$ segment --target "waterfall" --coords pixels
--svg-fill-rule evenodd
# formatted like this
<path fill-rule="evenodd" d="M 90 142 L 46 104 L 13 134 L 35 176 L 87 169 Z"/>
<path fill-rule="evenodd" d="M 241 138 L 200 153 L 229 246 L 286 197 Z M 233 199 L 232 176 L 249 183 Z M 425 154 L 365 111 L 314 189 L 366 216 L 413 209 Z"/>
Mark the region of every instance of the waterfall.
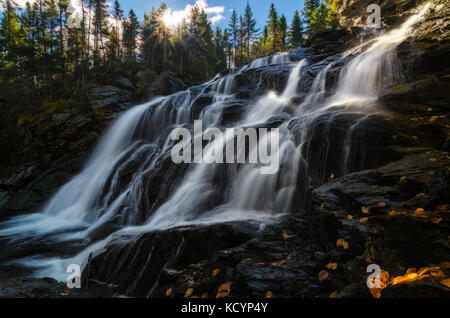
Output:
<path fill-rule="evenodd" d="M 413 32 L 413 27 L 430 8 L 428 3 L 418 14 L 413 16 L 400 27 L 344 54 L 341 59 L 354 55 L 343 69 L 335 92 L 327 96 L 327 75 L 337 62 L 327 64 L 317 73 L 310 90 L 301 104 L 297 105 L 291 121 L 286 121 L 279 126 L 279 145 L 275 150 L 281 166 L 277 174 L 267 175 L 260 174 L 260 164 L 233 164 L 227 165 L 198 163 L 183 167 L 182 176 L 176 183 L 167 185 L 167 198 L 157 206 L 147 198 L 148 191 L 157 185 L 147 183 L 147 177 L 159 169 L 173 146 L 170 135 L 174 129 L 191 125 L 195 119 L 203 120 L 204 130 L 219 126 L 224 109 L 233 99 L 237 89 L 239 76 L 250 69 L 281 64 L 292 66 L 284 91 L 280 94 L 271 90 L 246 106 L 245 113 L 230 126 L 236 128 L 263 125 L 275 116 L 285 114 L 285 109 L 291 107 L 303 77 L 303 71 L 308 65 L 307 58 L 293 64 L 288 52 L 257 60 L 234 73 L 217 77 L 208 83 L 170 96 L 157 98 L 128 110 L 111 126 L 95 150 L 82 172 L 62 187 L 39 213 L 14 217 L 0 225 L 0 237 L 8 239 L 11 244 L 27 244 L 31 242 L 73 243 L 81 246 L 82 250 L 67 251 L 63 256 L 37 256 L 16 260 L 18 264 L 37 269 L 35 276 L 51 276 L 64 279 L 67 264 L 85 264 L 89 254 L 101 252 L 113 238 L 121 235 L 142 233 L 189 225 L 203 225 L 248 220 L 265 224 L 276 221 L 291 210 L 293 198 L 298 188 L 299 177 L 310 183 L 308 151 L 317 121 L 325 115 L 331 121 L 336 114 L 328 111 L 334 106 L 375 100 L 380 89 L 395 77 L 396 69 L 392 59 L 392 51 Z M 215 149 L 223 149 L 232 140 L 227 136 L 212 141 L 204 149 L 206 156 Z M 345 170 L 351 147 L 351 132 L 358 123 L 357 119 L 350 127 L 344 146 Z M 258 144 L 248 151 L 256 151 L 256 147 L 271 142 L 272 132 L 259 136 Z M 296 120 L 298 124 L 298 136 L 294 136 L 290 126 Z M 203 102 L 208 104 L 199 111 L 197 106 Z M 202 139 L 201 134 L 195 134 L 193 140 Z M 323 140 L 324 147 L 328 147 L 328 140 Z"/>

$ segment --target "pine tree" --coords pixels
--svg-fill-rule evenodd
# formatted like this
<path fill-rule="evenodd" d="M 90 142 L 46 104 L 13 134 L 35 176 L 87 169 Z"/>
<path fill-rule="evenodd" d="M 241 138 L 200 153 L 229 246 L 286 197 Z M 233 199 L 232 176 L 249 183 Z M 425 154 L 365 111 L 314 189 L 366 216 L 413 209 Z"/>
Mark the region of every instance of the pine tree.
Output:
<path fill-rule="evenodd" d="M 255 34 L 259 31 L 256 28 L 256 21 L 253 17 L 253 13 L 251 8 L 248 1 L 247 1 L 247 5 L 245 11 L 243 25 L 245 32 L 245 34 L 247 54 L 248 59 L 250 58 L 251 52 L 251 44 L 254 39 Z"/>
<path fill-rule="evenodd" d="M 303 42 L 303 31 L 302 24 L 298 10 L 296 10 L 294 14 L 294 17 L 292 22 L 290 34 L 289 38 L 289 42 L 291 47 L 296 48 L 301 46 Z"/>
<path fill-rule="evenodd" d="M 285 18 L 284 14 L 280 17 L 279 24 L 279 31 L 280 45 L 281 45 L 280 49 L 283 51 L 287 49 L 287 41 L 288 29 L 286 17 Z"/>
<path fill-rule="evenodd" d="M 112 38 L 116 40 L 116 41 L 117 42 L 113 43 L 116 51 L 115 53 L 115 57 L 120 60 L 122 55 L 121 51 L 120 30 L 120 25 L 122 18 L 123 20 L 123 15 L 124 11 L 121 8 L 120 3 L 116 0 L 115 0 L 114 5 L 113 11 L 112 15 L 115 21 L 115 28 L 114 33 L 115 31 L 115 37 Z M 110 39 L 111 41 L 111 37 L 110 35 Z"/>
<path fill-rule="evenodd" d="M 305 0 L 304 5 L 303 14 L 305 23 L 309 26 L 310 25 L 311 19 L 315 10 L 319 8 L 321 0 Z"/>
<path fill-rule="evenodd" d="M 238 17 L 236 11 L 233 9 L 229 24 L 229 26 L 228 24 L 231 39 L 232 49 L 232 63 L 235 67 L 236 61 L 236 57 L 237 45 L 239 29 L 238 23 L 239 23 Z"/>
<path fill-rule="evenodd" d="M 125 59 L 128 64 L 134 64 L 136 61 L 137 36 L 139 31 L 139 23 L 136 15 L 133 10 L 130 10 L 127 20 L 124 24 L 123 42 L 125 50 Z"/>
<path fill-rule="evenodd" d="M 107 4 L 106 0 L 94 0 L 94 16 L 93 20 L 94 34 L 94 66 L 98 65 L 100 58 L 100 51 L 104 50 L 103 40 L 104 36 L 108 34 L 106 22 L 107 14 Z"/>
<path fill-rule="evenodd" d="M 278 52 L 281 46 L 279 24 L 278 16 L 277 12 L 273 3 L 272 3 L 270 8 L 268 26 L 268 46 L 269 54 L 272 54 Z"/>

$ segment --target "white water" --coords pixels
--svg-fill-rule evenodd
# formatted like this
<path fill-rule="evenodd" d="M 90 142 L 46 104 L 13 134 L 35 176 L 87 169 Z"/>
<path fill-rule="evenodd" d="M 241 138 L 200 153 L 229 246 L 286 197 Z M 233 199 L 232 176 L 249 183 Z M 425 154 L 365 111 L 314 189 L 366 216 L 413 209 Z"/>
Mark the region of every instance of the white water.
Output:
<path fill-rule="evenodd" d="M 98 231 L 113 221 L 118 228 L 110 230 L 110 235 L 97 242 L 92 241 L 87 248 L 75 256 L 63 258 L 50 258 L 34 256 L 16 262 L 37 269 L 36 276 L 51 276 L 62 279 L 66 276 L 65 269 L 68 264 L 85 264 L 90 253 L 100 253 L 111 240 L 125 234 L 135 234 L 187 225 L 202 225 L 245 220 L 257 221 L 263 224 L 276 221 L 282 215 L 289 212 L 296 187 L 300 164 L 308 167 L 308 158 L 303 156 L 301 151 L 310 141 L 310 126 L 332 106 L 374 100 L 382 87 L 380 83 L 388 84 L 395 75 L 395 68 L 392 62 L 392 51 L 413 32 L 413 27 L 430 8 L 427 4 L 422 11 L 411 18 L 401 27 L 374 40 L 366 50 L 352 59 L 342 72 L 336 92 L 330 96 L 326 97 L 326 85 L 327 73 L 335 64 L 330 64 L 318 73 L 305 100 L 297 109 L 297 116 L 303 116 L 304 120 L 300 142 L 296 146 L 286 123 L 280 127 L 281 137 L 278 151 L 281 169 L 276 175 L 262 175 L 258 164 L 248 164 L 238 169 L 237 165 L 226 166 L 227 173 L 222 202 L 210 205 L 220 190 L 214 180 L 222 165 L 198 164 L 189 169 L 183 179 L 166 201 L 149 217 L 142 217 L 145 194 L 142 176 L 154 169 L 160 154 L 170 149 L 170 142 L 166 135 L 160 135 L 164 129 L 190 123 L 195 100 L 190 91 L 182 92 L 172 96 L 159 98 L 133 108 L 122 115 L 106 133 L 83 171 L 59 190 L 40 213 L 16 217 L 2 224 L 0 228 L 0 237 L 8 237 L 12 244 L 29 240 L 60 242 L 76 240 L 89 240 Z M 303 60 L 294 65 L 283 93 L 279 95 L 271 91 L 247 107 L 247 112 L 235 127 L 247 127 L 265 122 L 274 115 L 279 114 L 296 94 L 302 75 L 302 69 L 307 66 L 307 61 Z M 290 63 L 289 54 L 284 53 L 255 61 L 238 72 L 212 81 L 213 102 L 200 113 L 199 118 L 204 120 L 204 129 L 215 126 L 219 121 L 222 107 L 237 89 L 237 75 L 250 69 L 276 64 Z M 130 180 L 123 187 L 119 187 L 122 170 L 128 169 L 134 162 L 140 162 L 133 170 Z M 230 140 L 214 140 L 204 151 L 213 151 L 217 144 L 224 146 Z M 259 143 L 267 143 L 269 135 L 260 137 Z M 351 152 L 351 145 L 346 145 L 345 153 Z M 160 138 L 164 138 L 161 147 Z"/>

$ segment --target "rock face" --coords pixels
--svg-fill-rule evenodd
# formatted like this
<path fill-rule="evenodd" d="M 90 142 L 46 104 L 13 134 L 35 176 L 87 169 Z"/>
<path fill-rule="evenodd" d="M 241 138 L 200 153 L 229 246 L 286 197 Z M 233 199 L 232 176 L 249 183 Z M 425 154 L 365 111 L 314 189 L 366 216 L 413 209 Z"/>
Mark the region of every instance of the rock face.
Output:
<path fill-rule="evenodd" d="M 347 27 L 362 26 L 366 26 L 368 17 L 372 12 L 368 13 L 367 9 L 369 5 L 374 4 L 379 5 L 381 9 L 381 17 L 385 25 L 392 27 L 404 20 L 405 16 L 411 14 L 410 10 L 427 1 L 425 0 L 400 0 L 396 1 L 382 0 L 342 0 L 339 5 L 340 22 L 342 26 Z"/>
<path fill-rule="evenodd" d="M 114 285 L 124 295 L 140 297 L 187 297 L 196 296 L 265 297 L 269 292 L 275 297 L 450 297 L 450 289 L 446 280 L 450 275 L 450 221 L 449 212 L 450 174 L 449 135 L 450 83 L 448 6 L 434 10 L 418 28 L 418 33 L 400 45 L 393 54 L 405 76 L 387 87 L 373 106 L 377 111 L 364 113 L 345 105 L 335 105 L 312 119 L 307 112 L 301 116 L 294 112 L 295 107 L 303 102 L 319 74 L 325 69 L 324 94 L 330 96 L 336 91 L 342 69 L 356 53 L 343 56 L 343 51 L 377 34 L 356 27 L 322 34 L 310 41 L 310 48 L 287 52 L 290 61 L 307 60 L 295 96 L 282 111 L 258 126 L 271 128 L 286 125 L 296 146 L 301 146 L 302 154 L 291 213 L 280 218 L 278 222 L 261 228 L 257 222 L 243 221 L 214 225 L 177 227 L 169 230 L 135 234 L 131 232 L 116 233 L 91 260 L 82 275 L 86 279 Z M 189 88 L 185 93 L 171 96 L 145 112 L 133 136 L 137 143 L 119 162 L 121 168 L 106 181 L 105 205 L 124 191 L 138 166 L 145 162 L 145 172 L 139 175 L 141 196 L 137 210 L 131 210 L 124 205 L 117 216 L 103 226 L 91 231 L 84 242 L 76 242 L 77 250 L 90 241 L 99 241 L 126 224 L 141 225 L 165 202 L 184 177 L 189 165 L 174 165 L 164 144 L 173 123 L 183 114 L 191 122 L 205 112 L 214 100 L 213 87 L 209 83 Z M 281 93 L 286 85 L 291 65 L 256 64 L 230 76 L 222 73 L 215 89 L 222 93 L 233 93 L 234 97 L 224 103 L 217 123 L 224 127 L 232 127 L 252 102 L 269 90 Z M 8 213 L 29 211 L 44 200 L 61 180 L 69 177 L 64 168 L 54 171 L 23 187 L 35 177 L 37 168 L 29 166 L 1 182 L 0 203 Z M 91 91 L 97 115 L 113 106 L 121 108 L 130 85 L 125 80 L 116 86 L 96 88 Z M 383 17 L 388 28 L 404 20 L 421 1 L 378 1 L 384 11 L 394 13 Z M 149 73 L 140 75 L 142 80 L 137 86 L 143 95 L 183 85 L 167 76 L 164 80 L 148 82 L 155 74 Z M 359 14 L 369 1 L 343 0 L 340 8 L 344 25 L 359 25 Z M 375 263 L 389 275 L 381 291 L 367 289 L 368 267 Z M 213 200 L 204 203 L 205 208 L 216 206 L 224 201 L 225 190 L 220 182 L 228 177 L 226 169 L 217 169 L 213 178 L 218 185 Z M 80 132 L 93 125 L 93 120 L 59 113 L 55 120 L 80 127 Z M 148 149 L 139 153 L 141 143 L 157 133 L 160 138 Z M 188 113 L 179 114 L 179 106 L 188 95 L 193 101 Z M 3 258 L 11 258 L 18 252 L 6 245 Z M 148 121 L 154 112 L 162 112 L 159 122 Z M 20 250 L 21 258 L 37 247 L 29 246 Z M 62 248 L 49 243 L 50 254 Z M 224 296 L 219 288 L 229 286 Z M 155 164 L 150 161 L 160 152 Z M 125 161 L 135 155 L 135 161 Z"/>

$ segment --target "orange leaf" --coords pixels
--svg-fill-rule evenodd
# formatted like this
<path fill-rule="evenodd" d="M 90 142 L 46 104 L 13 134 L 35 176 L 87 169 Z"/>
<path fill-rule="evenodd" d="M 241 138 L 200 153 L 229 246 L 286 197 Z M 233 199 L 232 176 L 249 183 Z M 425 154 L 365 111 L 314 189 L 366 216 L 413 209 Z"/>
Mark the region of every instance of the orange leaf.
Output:
<path fill-rule="evenodd" d="M 450 262 L 446 261 L 447 262 L 441 262 L 439 265 L 440 267 L 445 268 L 450 268 Z"/>
<path fill-rule="evenodd" d="M 450 288 L 450 278 L 446 279 L 442 281 L 441 280 L 441 284 L 445 286 Z"/>
<path fill-rule="evenodd" d="M 206 292 L 202 294 L 201 297 L 202 298 L 208 298 L 208 293 Z"/>
<path fill-rule="evenodd" d="M 361 210 L 361 212 L 365 214 L 369 214 L 370 212 L 370 207 L 362 207 Z"/>
<path fill-rule="evenodd" d="M 424 215 L 425 213 L 424 209 L 423 208 L 419 208 L 415 210 L 414 215 Z"/>
<path fill-rule="evenodd" d="M 353 218 L 353 216 L 351 215 L 347 215 L 347 219 L 352 220 Z"/>
<path fill-rule="evenodd" d="M 319 281 L 321 281 L 325 280 L 328 276 L 328 272 L 324 270 L 323 270 L 321 271 L 320 271 L 318 275 Z"/>
<path fill-rule="evenodd" d="M 345 240 L 346 239 L 341 238 L 337 240 L 336 245 L 338 247 L 343 247 L 344 249 L 348 249 L 349 247 L 348 241 L 347 243 Z"/>
<path fill-rule="evenodd" d="M 379 201 L 378 206 L 382 208 L 386 207 L 386 203 L 384 202 L 380 202 Z"/>
<path fill-rule="evenodd" d="M 408 177 L 404 176 L 400 178 L 400 181 L 402 181 L 406 179 Z"/>
<path fill-rule="evenodd" d="M 188 288 L 185 293 L 184 297 L 187 298 L 185 297 L 189 297 L 191 296 L 193 292 L 193 288 Z"/>
<path fill-rule="evenodd" d="M 283 239 L 285 239 L 285 240 L 291 237 L 290 235 L 285 232 L 283 232 L 282 235 Z"/>
<path fill-rule="evenodd" d="M 364 223 L 368 221 L 368 218 L 361 218 L 360 221 L 362 223 Z"/>
<path fill-rule="evenodd" d="M 328 269 L 332 270 L 336 270 L 336 269 L 338 265 L 337 263 L 328 263 L 325 267 Z"/>
<path fill-rule="evenodd" d="M 219 298 L 226 297 L 230 294 L 231 288 L 231 282 L 229 282 L 223 284 L 218 287 L 218 292 L 216 296 L 216 298 Z"/>
<path fill-rule="evenodd" d="M 446 211 L 448 209 L 448 205 L 438 205 L 437 207 L 436 205 L 436 210 L 441 211 Z"/>
<path fill-rule="evenodd" d="M 440 278 L 445 278 L 445 274 L 442 271 L 438 270 L 437 271 L 433 271 L 430 273 L 433 277 Z"/>
<path fill-rule="evenodd" d="M 271 298 L 272 296 L 272 292 L 270 291 L 269 290 L 266 294 L 266 298 Z"/>
<path fill-rule="evenodd" d="M 333 291 L 329 296 L 329 298 L 337 298 L 339 296 L 339 292 L 337 291 Z"/>
<path fill-rule="evenodd" d="M 172 288 L 168 288 L 170 289 L 166 290 L 166 296 L 169 297 L 172 293 Z"/>
<path fill-rule="evenodd" d="M 281 262 L 277 265 L 280 266 L 284 265 L 287 261 L 285 260 L 281 260 L 283 261 L 279 261 Z"/>
<path fill-rule="evenodd" d="M 220 269 L 214 269 L 212 272 L 212 276 L 214 277 L 218 275 L 220 271 Z"/>

